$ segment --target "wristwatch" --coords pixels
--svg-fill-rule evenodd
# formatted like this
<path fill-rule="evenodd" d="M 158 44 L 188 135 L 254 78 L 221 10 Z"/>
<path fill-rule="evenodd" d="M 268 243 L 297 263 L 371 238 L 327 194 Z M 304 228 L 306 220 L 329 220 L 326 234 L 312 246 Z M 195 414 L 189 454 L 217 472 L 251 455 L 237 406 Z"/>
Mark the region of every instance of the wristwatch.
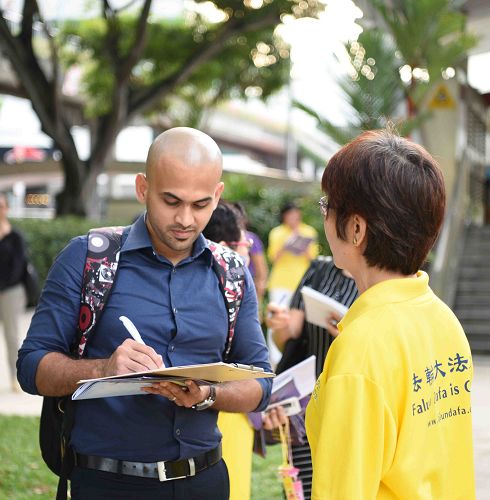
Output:
<path fill-rule="evenodd" d="M 203 401 L 192 406 L 192 408 L 198 411 L 201 411 L 209 408 L 215 403 L 216 399 L 216 390 L 214 385 L 210 385 L 209 388 L 210 389 L 208 397 L 204 400 Z"/>

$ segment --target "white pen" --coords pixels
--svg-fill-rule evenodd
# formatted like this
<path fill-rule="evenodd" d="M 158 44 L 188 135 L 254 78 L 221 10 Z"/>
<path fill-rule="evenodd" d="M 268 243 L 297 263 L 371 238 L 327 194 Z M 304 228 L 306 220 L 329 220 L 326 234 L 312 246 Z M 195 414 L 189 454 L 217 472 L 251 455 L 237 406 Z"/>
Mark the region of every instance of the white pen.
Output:
<path fill-rule="evenodd" d="M 146 345 L 141 336 L 139 332 L 134 324 L 130 319 L 125 316 L 120 316 L 119 319 L 123 324 L 134 340 L 139 343 L 143 345 Z M 160 355 L 160 357 L 162 360 L 162 364 L 161 368 L 165 368 L 165 365 L 163 361 L 163 359 Z"/>
<path fill-rule="evenodd" d="M 131 320 L 125 316 L 120 316 L 119 319 L 123 324 L 131 336 L 134 340 L 141 344 L 146 345 L 141 336 L 139 332 Z"/>

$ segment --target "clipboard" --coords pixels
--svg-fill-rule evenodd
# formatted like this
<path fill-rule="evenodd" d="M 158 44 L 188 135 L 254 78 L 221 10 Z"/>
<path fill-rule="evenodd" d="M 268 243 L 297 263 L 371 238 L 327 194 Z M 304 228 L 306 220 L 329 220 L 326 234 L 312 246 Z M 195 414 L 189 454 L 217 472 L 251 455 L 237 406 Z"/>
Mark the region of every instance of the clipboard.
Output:
<path fill-rule="evenodd" d="M 309 245 L 313 242 L 313 238 L 299 235 L 294 235 L 287 240 L 284 246 L 284 249 L 296 255 L 300 255 L 306 252 Z"/>
<path fill-rule="evenodd" d="M 307 286 L 303 286 L 301 292 L 305 307 L 305 316 L 307 321 L 322 328 L 326 328 L 326 319 L 329 313 L 334 312 L 343 317 L 349 309 L 346 306 L 335 300 Z"/>
<path fill-rule="evenodd" d="M 150 385 L 155 382 L 166 381 L 183 384 L 185 380 L 194 380 L 198 383 L 204 384 L 253 379 L 275 377 L 275 373 L 267 372 L 262 368 L 243 364 L 217 362 L 216 363 L 171 367 L 93 379 L 82 380 L 78 381 L 79 386 L 72 395 L 72 400 L 77 400 L 130 395 L 147 395 L 141 389 Z"/>

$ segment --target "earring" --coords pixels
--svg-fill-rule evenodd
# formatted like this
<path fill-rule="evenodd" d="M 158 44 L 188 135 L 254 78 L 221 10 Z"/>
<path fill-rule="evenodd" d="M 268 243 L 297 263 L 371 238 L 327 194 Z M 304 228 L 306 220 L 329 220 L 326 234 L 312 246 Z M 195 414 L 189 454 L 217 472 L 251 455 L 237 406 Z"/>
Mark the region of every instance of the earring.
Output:
<path fill-rule="evenodd" d="M 356 246 L 357 246 L 357 237 L 354 236 L 353 241 L 353 245 Z"/>

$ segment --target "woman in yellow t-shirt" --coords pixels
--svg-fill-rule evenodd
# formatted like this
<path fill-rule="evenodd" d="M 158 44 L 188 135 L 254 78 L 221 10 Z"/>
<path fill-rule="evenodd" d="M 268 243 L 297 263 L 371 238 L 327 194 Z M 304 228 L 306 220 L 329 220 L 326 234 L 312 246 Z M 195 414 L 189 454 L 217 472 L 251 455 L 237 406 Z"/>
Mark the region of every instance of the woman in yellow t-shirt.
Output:
<path fill-rule="evenodd" d="M 280 213 L 281 224 L 272 229 L 269 234 L 267 255 L 271 265 L 268 286 L 269 302 L 277 305 L 288 306 L 294 292 L 304 274 L 311 262 L 318 254 L 317 232 L 314 228 L 302 222 L 299 208 L 294 203 L 289 202 L 282 207 Z M 274 367 L 280 359 L 281 354 L 274 342 L 270 331 L 268 331 L 267 337 L 271 363 Z"/>
<path fill-rule="evenodd" d="M 311 447 L 313 469 L 312 499 L 371 499 L 450 500 L 475 498 L 470 388 L 473 373 L 470 348 L 462 327 L 452 312 L 429 288 L 427 274 L 419 270 L 438 235 L 444 217 L 445 195 L 443 176 L 435 160 L 420 146 L 386 131 L 364 133 L 331 157 L 323 175 L 322 188 L 326 195 L 320 201 L 326 235 L 336 266 L 352 273 L 360 294 L 338 325 L 339 334 L 329 349 L 322 373 L 317 382 L 306 412 L 307 437 Z"/>

